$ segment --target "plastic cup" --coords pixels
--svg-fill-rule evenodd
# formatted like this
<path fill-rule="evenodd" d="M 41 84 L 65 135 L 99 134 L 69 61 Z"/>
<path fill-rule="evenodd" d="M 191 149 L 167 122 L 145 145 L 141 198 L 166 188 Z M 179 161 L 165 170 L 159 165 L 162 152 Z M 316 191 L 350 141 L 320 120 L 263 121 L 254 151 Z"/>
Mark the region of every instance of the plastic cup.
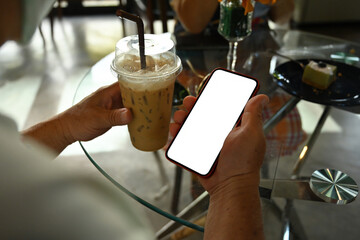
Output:
<path fill-rule="evenodd" d="M 169 127 L 172 110 L 172 101 L 175 81 L 182 68 L 181 61 L 175 52 L 175 47 L 173 42 L 169 36 L 161 35 L 145 34 L 145 45 L 146 65 L 146 69 L 141 69 L 139 51 L 138 36 L 136 35 L 123 38 L 116 44 L 115 59 L 112 61 L 111 68 L 117 75 L 122 96 L 122 100 L 125 107 L 131 109 L 133 115 L 133 119 L 128 125 L 128 129 L 133 146 L 138 149 L 144 151 L 154 151 L 160 149 L 165 146 L 168 140 Z"/>

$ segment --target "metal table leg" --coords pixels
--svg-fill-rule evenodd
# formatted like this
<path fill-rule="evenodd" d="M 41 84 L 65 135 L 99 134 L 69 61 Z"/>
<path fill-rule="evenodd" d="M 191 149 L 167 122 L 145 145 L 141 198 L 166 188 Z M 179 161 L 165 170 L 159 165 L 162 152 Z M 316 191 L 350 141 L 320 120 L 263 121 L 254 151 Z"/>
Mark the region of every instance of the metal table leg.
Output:
<path fill-rule="evenodd" d="M 263 128 L 265 136 L 278 122 L 279 122 L 295 107 L 300 100 L 300 99 L 296 97 L 292 97 L 289 101 L 274 114 L 269 120 L 265 122 Z"/>
<path fill-rule="evenodd" d="M 329 115 L 331 107 L 330 106 L 326 106 L 317 124 L 313 133 L 307 143 L 304 147 L 293 169 L 291 178 L 296 180 L 299 176 L 301 169 L 303 165 L 307 159 L 311 151 L 314 144 L 317 139 L 326 120 Z M 284 211 L 282 218 L 282 222 L 283 226 L 282 231 L 282 239 L 285 240 L 289 240 L 290 238 L 291 227 L 290 226 L 290 211 L 294 211 L 293 206 L 293 202 L 291 199 L 287 199 Z"/>
<path fill-rule="evenodd" d="M 284 240 L 297 239 L 302 240 L 306 240 L 307 238 L 306 234 L 303 228 L 300 220 L 293 206 L 293 200 L 287 198 L 285 208 L 282 215 L 282 232 L 281 239 Z"/>
<path fill-rule="evenodd" d="M 201 211 L 198 209 L 202 206 L 208 205 L 209 201 L 209 196 L 207 192 L 206 191 L 203 193 L 197 198 L 187 206 L 178 214 L 177 213 L 176 217 L 186 219 L 188 219 L 196 213 Z M 156 235 L 157 239 L 161 239 L 168 235 L 177 229 L 182 226 L 179 222 L 174 221 L 170 221 L 156 233 Z"/>
<path fill-rule="evenodd" d="M 162 186 L 161 187 L 158 193 L 155 194 L 155 199 L 158 199 L 164 196 L 164 195 L 170 188 L 169 184 L 170 185 L 168 177 L 167 177 L 165 169 L 161 159 L 158 151 L 154 151 L 153 153 L 157 164 L 159 168 L 160 177 Z"/>
<path fill-rule="evenodd" d="M 178 212 L 178 205 L 180 196 L 181 184 L 182 180 L 183 170 L 181 167 L 177 166 L 176 165 L 175 174 L 175 180 L 173 193 L 171 205 L 171 211 L 173 214 L 177 214 Z"/>
<path fill-rule="evenodd" d="M 317 139 L 326 120 L 329 115 L 331 108 L 330 106 L 326 106 L 315 128 L 315 129 L 307 143 L 304 147 L 292 171 L 292 178 L 295 179 L 298 177 L 301 170 L 301 168 L 307 159 L 311 151 L 314 144 Z"/>

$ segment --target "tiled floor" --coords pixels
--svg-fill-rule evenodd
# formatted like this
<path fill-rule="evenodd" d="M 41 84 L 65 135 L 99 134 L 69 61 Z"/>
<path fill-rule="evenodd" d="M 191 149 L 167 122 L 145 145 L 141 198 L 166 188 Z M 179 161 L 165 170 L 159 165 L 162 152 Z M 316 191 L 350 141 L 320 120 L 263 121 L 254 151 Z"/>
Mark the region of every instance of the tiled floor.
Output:
<path fill-rule="evenodd" d="M 21 47 L 12 42 L 6 43 L 0 50 L 0 110 L 13 117 L 16 121 L 20 130 L 45 119 L 71 106 L 77 86 L 90 67 L 113 50 L 117 40 L 121 38 L 121 25 L 117 18 L 109 16 L 95 17 L 69 17 L 55 21 L 55 38 L 51 39 L 48 21 L 44 21 L 42 28 L 45 35 L 45 42 L 43 42 L 38 31 L 29 46 Z M 303 170 L 303 175 L 309 175 L 318 168 L 330 167 L 349 173 L 359 184 L 360 150 L 359 145 L 360 131 L 359 116 L 351 113 L 333 109 L 312 152 L 308 163 Z M 300 201 L 295 201 L 294 204 L 303 225 L 308 239 L 359 239 L 360 231 L 357 227 L 360 223 L 360 204 L 358 200 L 351 204 L 343 206 Z M 62 161 L 90 174 L 99 174 L 85 156 L 79 145 L 75 143 L 64 151 L 57 160 Z M 305 102 L 301 102 L 298 107 L 302 117 L 304 130 L 309 133 L 313 131 L 314 123 L 320 117 L 322 106 Z M 265 214 L 265 223 L 267 239 L 280 239 L 280 221 L 269 214 Z M 278 172 L 278 177 L 286 177 L 299 152 L 293 155 L 282 159 L 281 167 Z M 156 230 L 160 228 L 167 220 L 147 211 Z M 131 182 L 131 169 L 136 168 L 136 164 L 131 166 L 124 164 L 124 179 L 129 178 Z M 141 165 L 146 171 L 159 171 L 153 167 L 153 162 Z M 167 164 L 166 169 L 169 179 L 172 179 L 173 169 L 172 164 Z M 160 190 L 159 179 L 150 174 L 146 181 L 156 181 Z M 168 204 L 170 196 L 168 192 L 164 189 L 166 197 L 158 200 Z M 107 151 L 98 153 L 105 160 L 111 158 Z M 152 191 L 147 188 L 141 191 Z M 141 181 L 137 187 L 141 189 Z M 347 36 L 359 36 L 353 34 Z"/>

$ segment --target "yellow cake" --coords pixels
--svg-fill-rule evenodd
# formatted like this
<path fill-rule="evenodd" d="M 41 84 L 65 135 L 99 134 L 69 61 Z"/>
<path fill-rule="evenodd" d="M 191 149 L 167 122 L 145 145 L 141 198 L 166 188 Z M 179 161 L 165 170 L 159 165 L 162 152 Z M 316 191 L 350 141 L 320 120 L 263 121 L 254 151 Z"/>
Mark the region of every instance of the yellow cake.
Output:
<path fill-rule="evenodd" d="M 328 88 L 332 82 L 336 81 L 336 75 L 337 67 L 333 65 L 328 64 L 321 62 L 310 61 L 306 66 L 302 77 L 302 81 L 307 84 L 319 89 L 323 90 Z"/>

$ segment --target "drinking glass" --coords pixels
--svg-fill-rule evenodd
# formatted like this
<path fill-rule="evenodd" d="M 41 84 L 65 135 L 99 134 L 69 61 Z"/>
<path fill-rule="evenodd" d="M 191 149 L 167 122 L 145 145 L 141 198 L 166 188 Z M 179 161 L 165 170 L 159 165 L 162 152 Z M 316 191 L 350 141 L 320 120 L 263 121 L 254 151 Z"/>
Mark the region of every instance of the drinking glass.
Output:
<path fill-rule="evenodd" d="M 242 40 L 251 34 L 252 28 L 252 22 L 253 10 L 245 14 L 245 9 L 243 6 L 243 0 L 222 0 L 220 3 L 220 20 L 219 24 L 218 29 L 219 34 L 229 41 L 229 51 L 227 57 L 227 68 L 230 70 L 235 70 L 235 68 L 237 57 L 237 50 L 238 42 Z M 246 2 L 250 2 L 253 7 L 255 0 L 249 0 Z"/>

